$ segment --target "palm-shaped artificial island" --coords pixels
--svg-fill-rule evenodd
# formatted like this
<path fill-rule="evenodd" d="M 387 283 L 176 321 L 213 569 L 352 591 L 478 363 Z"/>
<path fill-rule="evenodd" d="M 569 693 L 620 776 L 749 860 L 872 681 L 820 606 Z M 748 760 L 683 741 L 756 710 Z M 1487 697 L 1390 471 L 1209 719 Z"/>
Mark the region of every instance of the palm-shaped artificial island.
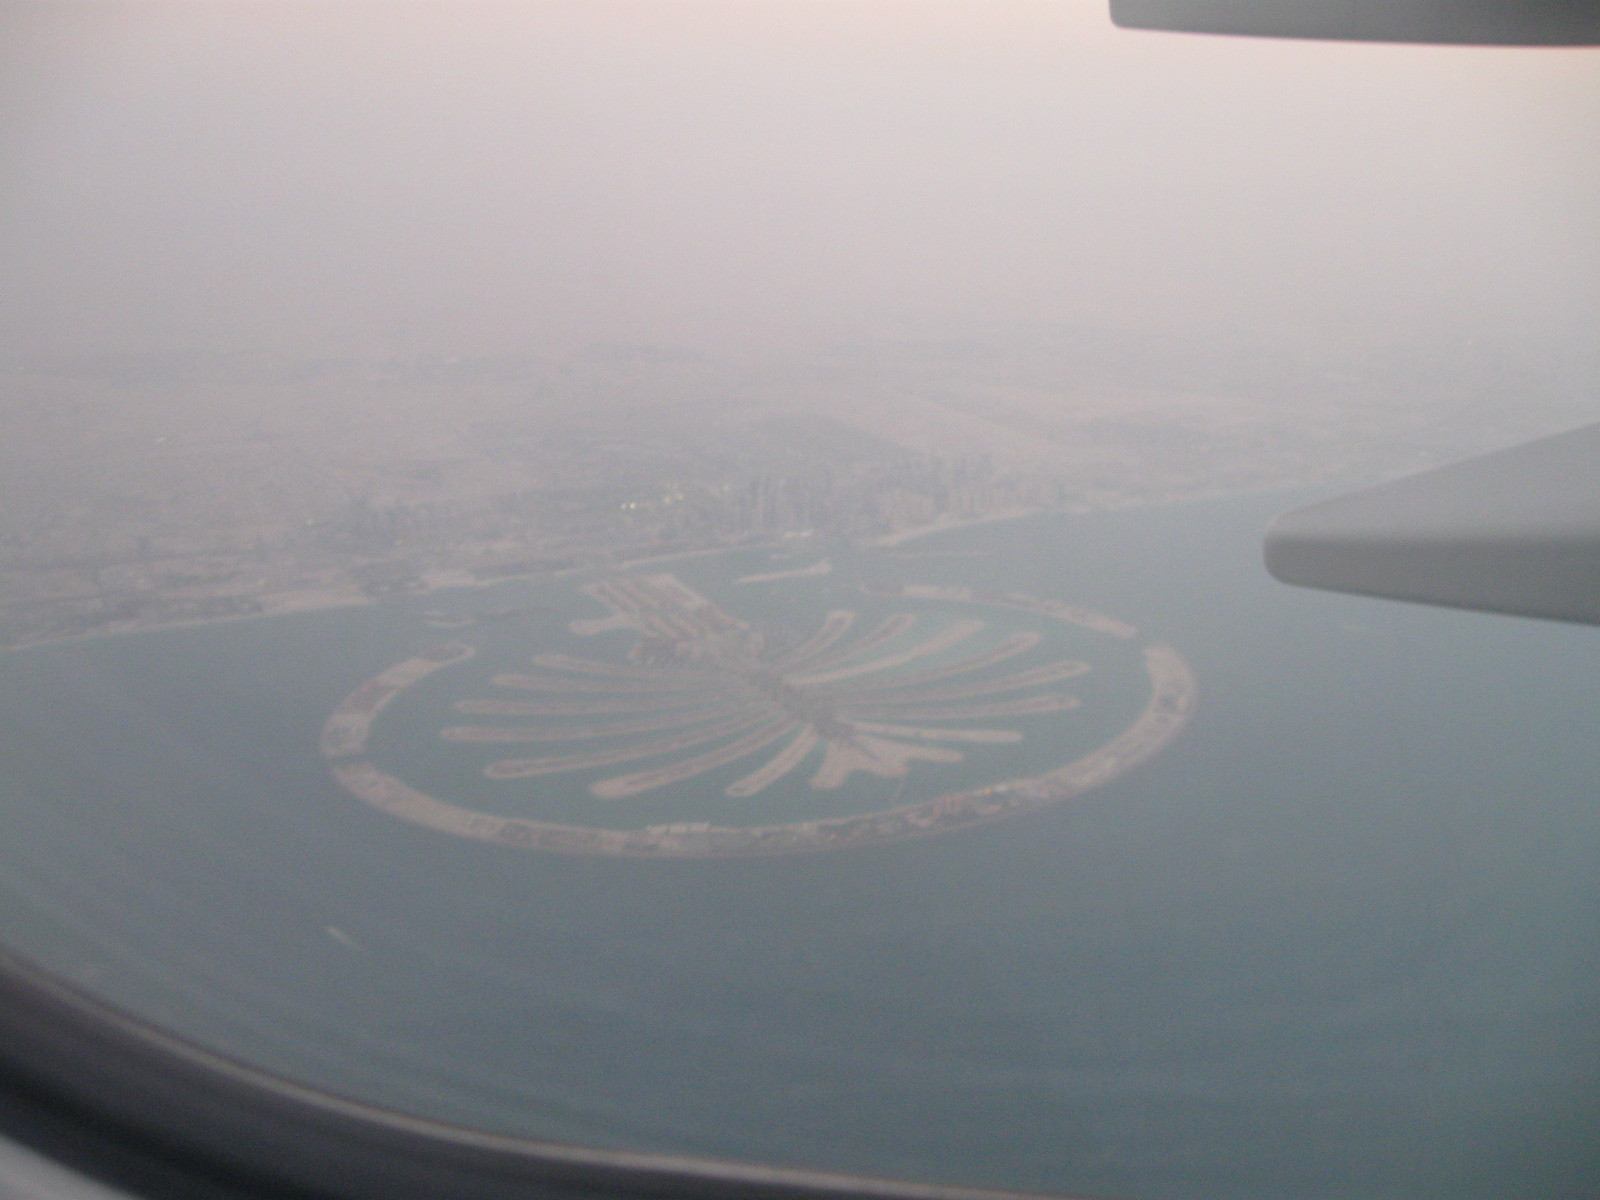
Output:
<path fill-rule="evenodd" d="M 590 797 L 616 803 L 733 768 L 745 768 L 717 789 L 725 798 L 752 800 L 776 785 L 803 780 L 816 792 L 836 792 L 859 775 L 888 779 L 938 771 L 966 760 L 962 747 L 993 747 L 1025 741 L 1016 718 L 1069 720 L 1083 700 L 1061 686 L 1093 670 L 1082 658 L 1060 656 L 1056 638 L 993 617 L 1026 615 L 1127 643 L 1138 631 L 1126 624 L 1058 601 L 937 586 L 878 589 L 878 595 L 916 603 L 866 623 L 857 609 L 835 608 L 798 644 L 783 646 L 671 575 L 618 572 L 581 588 L 610 615 L 570 622 L 574 634 L 631 634 L 627 650 L 615 658 L 536 652 L 525 670 L 491 675 L 492 694 L 457 699 L 453 709 L 478 720 L 441 729 L 447 742 L 495 747 L 481 773 L 495 782 L 582 776 Z M 539 848 L 595 853 L 688 856 L 820 849 L 945 831 L 1056 802 L 1124 771 L 1165 744 L 1185 721 L 1193 700 L 1193 678 L 1177 653 L 1159 644 L 1143 648 L 1151 698 L 1133 725 L 1096 750 L 1041 775 L 1007 780 L 877 812 L 764 825 L 656 824 L 637 829 L 590 828 L 480 812 L 418 791 L 367 759 L 371 724 L 396 695 L 429 675 L 473 655 L 471 647 L 455 642 L 391 667 L 349 695 L 325 723 L 322 746 L 340 783 L 373 806 L 421 824 L 471 837 Z M 545 753 L 503 758 L 507 746 L 525 746 Z"/>
<path fill-rule="evenodd" d="M 729 797 L 754 797 L 823 751 L 809 784 L 816 789 L 838 789 L 858 772 L 889 778 L 905 776 L 914 761 L 952 765 L 965 757 L 953 745 L 1013 743 L 1024 737 L 1014 729 L 919 723 L 989 719 L 1067 711 L 1079 705 L 1078 697 L 1054 691 L 1009 699 L 1009 695 L 1070 679 L 1091 670 L 1082 660 L 1065 659 L 977 682 L 960 681 L 1034 650 L 1043 639 L 1037 632 L 1019 632 L 938 666 L 910 670 L 916 663 L 948 657 L 981 640 L 990 623 L 976 619 L 940 620 L 941 614 L 895 613 L 856 638 L 857 611 L 834 610 L 815 634 L 789 653 L 768 657 L 764 635 L 720 609 L 670 575 L 608 578 L 582 589 L 614 612 L 608 620 L 576 622 L 578 633 L 628 627 L 642 635 L 624 666 L 554 653 L 533 658 L 541 674 L 496 674 L 492 683 L 503 689 L 553 697 L 539 700 L 467 699 L 455 705 L 463 713 L 497 717 L 604 718 L 581 724 L 519 726 L 478 724 L 447 728 L 442 736 L 463 742 L 572 744 L 590 740 L 634 739 L 601 749 L 493 762 L 485 770 L 491 778 L 510 779 L 606 767 L 658 756 L 674 756 L 666 765 L 594 781 L 588 789 L 596 797 L 618 799 L 681 782 L 760 754 L 788 738 L 776 754 L 723 789 Z"/>

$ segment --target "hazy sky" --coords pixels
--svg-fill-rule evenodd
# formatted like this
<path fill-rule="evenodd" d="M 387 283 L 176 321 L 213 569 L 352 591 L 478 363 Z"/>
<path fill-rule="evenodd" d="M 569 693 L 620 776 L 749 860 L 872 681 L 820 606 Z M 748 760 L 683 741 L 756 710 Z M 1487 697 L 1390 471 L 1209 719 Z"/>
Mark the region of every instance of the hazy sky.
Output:
<path fill-rule="evenodd" d="M 728 348 L 834 333 L 875 334 L 916 322 L 1088 322 L 1157 329 L 1248 329 L 1298 339 L 1480 338 L 1560 354 L 1600 329 L 1600 51 L 1330 46 L 1116 31 L 1102 1 L 775 0 L 479 4 L 213 3 L 8 6 L 0 28 L 0 350 L 248 348 L 303 353 L 504 353 L 606 339 Z"/>

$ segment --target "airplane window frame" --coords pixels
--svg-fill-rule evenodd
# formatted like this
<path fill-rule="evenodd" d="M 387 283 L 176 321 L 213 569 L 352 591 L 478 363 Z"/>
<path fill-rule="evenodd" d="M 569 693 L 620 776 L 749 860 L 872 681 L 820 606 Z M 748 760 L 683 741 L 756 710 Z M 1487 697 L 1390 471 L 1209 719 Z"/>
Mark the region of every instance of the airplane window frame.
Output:
<path fill-rule="evenodd" d="M 141 1196 L 193 1197 L 197 1200 L 424 1200 L 443 1196 L 495 1200 L 535 1196 L 558 1200 L 604 1197 L 723 1200 L 1018 1200 L 1024 1193 L 880 1179 L 670 1155 L 612 1152 L 477 1133 L 336 1098 L 210 1052 L 102 1003 L 9 953 L 0 952 L 0 1135 L 96 1180 Z"/>

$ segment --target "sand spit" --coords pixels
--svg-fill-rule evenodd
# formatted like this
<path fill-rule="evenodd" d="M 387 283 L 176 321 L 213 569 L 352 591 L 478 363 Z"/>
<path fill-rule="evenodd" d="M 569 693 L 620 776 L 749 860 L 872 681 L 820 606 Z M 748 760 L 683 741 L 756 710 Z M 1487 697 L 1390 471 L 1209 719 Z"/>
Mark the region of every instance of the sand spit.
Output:
<path fill-rule="evenodd" d="M 833 565 L 827 560 L 822 560 L 807 567 L 781 571 L 744 575 L 733 580 L 734 585 L 746 585 L 773 582 L 797 578 L 809 578 L 829 575 L 833 570 Z"/>

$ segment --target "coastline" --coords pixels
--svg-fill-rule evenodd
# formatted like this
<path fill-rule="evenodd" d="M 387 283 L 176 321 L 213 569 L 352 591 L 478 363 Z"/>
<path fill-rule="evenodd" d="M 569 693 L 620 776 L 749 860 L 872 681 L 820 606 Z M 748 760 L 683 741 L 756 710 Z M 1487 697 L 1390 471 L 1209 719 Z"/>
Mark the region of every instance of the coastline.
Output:
<path fill-rule="evenodd" d="M 311 589 L 252 597 L 262 605 L 258 611 L 201 616 L 186 616 L 168 620 L 112 622 L 100 628 L 52 636 L 26 637 L 0 647 L 0 654 L 110 637 L 378 604 L 391 597 L 365 594 L 352 584 L 348 589 Z M 1053 513 L 1081 517 L 1167 505 L 1220 501 L 1279 492 L 1306 492 L 1310 487 L 1339 486 L 1302 482 L 1242 488 L 1223 488 L 1185 495 L 1120 498 L 1115 502 L 1103 501 L 1095 505 L 1017 507 L 966 519 L 943 519 L 857 541 L 859 547 L 891 550 L 930 536 Z M 528 570 L 488 579 L 475 577 L 468 568 L 442 567 L 420 572 L 420 585 L 395 594 L 422 596 L 453 590 L 486 589 L 511 580 L 564 576 L 603 565 L 600 561 L 550 570 Z M 616 560 L 610 565 L 623 570 L 654 564 L 718 554 L 738 549 L 781 544 L 776 537 L 739 543 L 678 549 Z"/>
<path fill-rule="evenodd" d="M 1044 513 L 1071 510 L 1046 507 L 1026 507 L 1006 510 L 977 517 L 941 520 L 864 540 L 861 545 L 873 548 L 892 548 L 916 539 L 936 534 L 1037 515 Z"/>

